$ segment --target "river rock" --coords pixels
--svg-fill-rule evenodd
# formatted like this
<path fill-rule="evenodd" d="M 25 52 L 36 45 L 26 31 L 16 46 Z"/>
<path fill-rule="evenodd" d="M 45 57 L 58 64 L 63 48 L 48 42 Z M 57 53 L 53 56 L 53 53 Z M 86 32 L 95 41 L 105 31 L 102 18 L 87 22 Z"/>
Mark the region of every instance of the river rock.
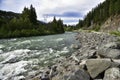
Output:
<path fill-rule="evenodd" d="M 113 63 L 114 62 L 118 64 L 120 64 L 120 59 L 113 59 Z"/>
<path fill-rule="evenodd" d="M 103 57 L 107 58 L 111 58 L 118 59 L 120 58 L 120 43 L 111 42 L 113 43 L 109 43 L 103 46 L 99 49 L 98 50 L 98 54 Z"/>
<path fill-rule="evenodd" d="M 71 48 L 75 49 L 79 49 L 80 47 L 81 46 L 77 44 L 73 44 L 72 43 Z"/>
<path fill-rule="evenodd" d="M 88 73 L 83 70 L 79 70 L 81 69 L 77 70 L 70 74 L 68 78 L 66 79 L 63 80 L 90 80 L 90 75 L 89 77 Z"/>
<path fill-rule="evenodd" d="M 88 73 L 82 69 L 76 69 L 78 70 L 68 72 L 65 74 L 59 75 L 53 78 L 52 80 L 90 80 L 90 77 Z"/>
<path fill-rule="evenodd" d="M 100 46 L 103 44 L 107 44 L 108 43 L 117 41 L 119 39 L 115 36 L 113 36 L 107 33 L 99 32 L 86 32 L 83 31 L 79 32 L 78 36 L 77 36 L 81 44 L 81 46 L 95 47 Z"/>
<path fill-rule="evenodd" d="M 111 64 L 112 62 L 111 67 L 119 67 L 120 65 L 120 59 L 111 59 Z"/>
<path fill-rule="evenodd" d="M 110 59 L 90 59 L 86 61 L 86 65 L 89 73 L 92 78 L 95 78 L 101 73 L 111 66 L 111 62 Z"/>
<path fill-rule="evenodd" d="M 115 49 L 120 49 L 120 43 L 118 42 L 112 42 L 107 44 L 103 47 L 105 47 Z"/>
<path fill-rule="evenodd" d="M 40 80 L 50 80 L 49 74 L 45 73 L 42 73 L 40 77 Z"/>
<path fill-rule="evenodd" d="M 81 70 L 79 65 L 76 65 L 72 62 L 71 61 L 69 62 L 63 61 L 66 63 L 64 64 L 59 65 L 61 64 L 59 64 L 57 68 L 58 74 L 53 77 L 52 76 L 52 80 L 90 80 L 90 77 L 88 73 L 81 68 Z M 83 62 L 83 64 L 84 64 L 84 63 Z"/>
<path fill-rule="evenodd" d="M 25 80 L 25 77 L 23 76 L 17 76 L 13 79 L 10 80 Z"/>
<path fill-rule="evenodd" d="M 105 71 L 104 79 L 102 80 L 120 80 L 120 69 L 118 68 L 111 68 Z"/>
<path fill-rule="evenodd" d="M 76 57 L 80 60 L 92 58 L 97 58 L 96 54 L 96 50 L 87 48 L 81 48 L 80 51 L 72 55 L 76 55 Z"/>
<path fill-rule="evenodd" d="M 81 60 L 80 64 L 79 65 L 80 69 L 84 69 L 86 66 L 86 61 L 88 60 Z"/>

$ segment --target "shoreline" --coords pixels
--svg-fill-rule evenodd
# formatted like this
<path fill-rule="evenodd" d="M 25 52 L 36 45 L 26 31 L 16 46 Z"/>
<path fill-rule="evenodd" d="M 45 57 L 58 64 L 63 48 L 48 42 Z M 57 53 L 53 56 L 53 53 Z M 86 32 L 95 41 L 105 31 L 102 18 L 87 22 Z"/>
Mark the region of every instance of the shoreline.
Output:
<path fill-rule="evenodd" d="M 32 58 L 31 56 L 30 61 L 26 59 L 28 57 L 29 58 L 32 54 L 31 50 L 27 49 L 23 50 L 17 50 L 6 53 L 8 54 L 3 54 L 3 56 L 5 56 L 10 55 L 10 56 L 5 58 L 0 64 L 4 64 L 0 66 L 1 67 L 3 71 L 0 75 L 2 77 L 4 77 L 0 79 L 4 79 L 4 78 L 6 75 L 9 79 L 10 80 L 100 80 L 109 80 L 107 76 L 108 75 L 115 75 L 114 77 L 110 76 L 110 77 L 114 79 L 111 80 L 115 80 L 116 77 L 118 77 L 118 80 L 120 79 L 119 76 L 120 55 L 120 41 L 119 43 L 120 37 L 115 36 L 107 33 L 99 32 L 80 31 L 79 33 L 75 33 L 75 35 L 71 37 L 68 32 L 67 36 L 69 35 L 70 38 L 68 39 L 73 39 L 78 41 L 80 42 L 76 44 L 72 43 L 69 47 L 70 49 L 74 49 L 76 51 L 68 55 L 62 56 L 58 55 L 60 54 L 55 54 L 53 53 L 54 56 L 57 56 L 57 58 L 53 60 L 50 60 L 50 65 L 49 63 L 48 65 L 41 66 L 44 64 L 38 60 L 36 59 L 41 59 L 44 57 L 38 57 L 36 56 L 42 53 L 33 50 L 33 56 L 37 57 L 36 58 L 33 58 L 33 62 L 32 63 Z M 18 67 L 13 70 L 12 70 L 8 73 L 5 75 L 4 71 L 9 71 L 7 64 L 11 68 L 16 66 Z M 50 53 L 55 51 L 51 48 L 49 48 L 51 52 Z M 26 56 L 25 61 L 23 56 L 23 60 L 21 55 Z M 14 70 L 13 75 L 10 75 L 10 73 Z M 65 51 L 68 48 L 64 47 Z M 117 76 L 115 73 L 116 71 L 118 74 Z M 110 71 L 111 71 L 111 73 L 107 73 Z M 21 74 L 19 75 L 17 77 L 17 74 Z M 43 38 L 42 40 L 39 41 L 43 41 Z M 39 62 L 40 64 L 36 63 Z M 57 39 L 56 37 L 55 41 Z M 13 53 L 13 55 L 10 54 Z M 19 60 L 18 61 L 18 62 L 15 61 Z M 52 63 L 54 63 L 55 64 L 51 64 Z M 24 71 L 27 70 L 29 71 Z"/>
<path fill-rule="evenodd" d="M 62 60 L 58 60 L 55 65 L 51 66 L 48 67 L 50 68 L 47 68 L 42 72 L 31 80 L 35 80 L 54 80 L 98 80 L 96 79 L 105 80 L 109 80 L 107 76 L 107 75 L 111 75 L 114 74 L 114 71 L 111 71 L 111 73 L 106 73 L 110 70 L 115 69 L 117 71 L 119 71 L 119 69 L 118 65 L 120 65 L 119 53 L 119 49 L 118 47 L 120 42 L 118 42 L 119 37 L 111 35 L 106 33 L 97 32 L 87 32 L 81 31 L 83 32 L 79 32 L 77 36 L 76 36 L 78 40 L 79 40 L 81 44 L 79 49 L 76 50 L 76 52 L 69 56 L 65 57 L 62 58 Z M 109 77 L 114 78 L 110 80 L 113 80 L 117 77 L 113 76 L 115 77 L 111 76 Z M 115 50 L 116 51 L 115 54 L 110 53 Z M 119 78 L 120 74 L 117 75 L 119 76 L 116 76 L 119 77 L 117 80 L 119 80 L 120 78 L 120 76 Z M 110 49 L 110 51 L 106 51 L 109 49 Z M 111 55 L 113 56 L 110 56 Z"/>

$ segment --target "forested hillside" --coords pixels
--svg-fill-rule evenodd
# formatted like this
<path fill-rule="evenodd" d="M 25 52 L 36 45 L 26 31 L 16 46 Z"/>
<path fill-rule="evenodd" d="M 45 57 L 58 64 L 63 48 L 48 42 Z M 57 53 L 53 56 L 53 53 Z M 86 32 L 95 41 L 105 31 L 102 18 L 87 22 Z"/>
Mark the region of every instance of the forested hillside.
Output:
<path fill-rule="evenodd" d="M 31 4 L 30 8 L 26 8 L 26 6 L 22 12 L 22 14 L 13 13 L 13 12 L 0 11 L 0 38 L 7 38 L 20 37 L 35 36 L 46 35 L 53 34 L 64 33 L 63 22 L 62 20 L 56 20 L 55 16 L 54 19 L 52 22 L 48 23 L 43 23 L 37 20 L 37 17 L 35 9 Z"/>
<path fill-rule="evenodd" d="M 3 23 L 4 24 L 9 21 L 13 18 L 16 17 L 17 19 L 20 15 L 21 14 L 10 12 L 8 12 L 0 10 L 0 27 Z"/>
<path fill-rule="evenodd" d="M 112 17 L 116 16 L 120 14 L 120 0 L 108 0 L 104 1 L 104 2 L 100 4 L 89 12 L 85 17 L 83 20 L 79 20 L 79 22 L 76 26 L 79 28 L 83 28 L 87 29 L 91 28 L 95 30 L 99 30 L 101 25 L 110 17 Z"/>

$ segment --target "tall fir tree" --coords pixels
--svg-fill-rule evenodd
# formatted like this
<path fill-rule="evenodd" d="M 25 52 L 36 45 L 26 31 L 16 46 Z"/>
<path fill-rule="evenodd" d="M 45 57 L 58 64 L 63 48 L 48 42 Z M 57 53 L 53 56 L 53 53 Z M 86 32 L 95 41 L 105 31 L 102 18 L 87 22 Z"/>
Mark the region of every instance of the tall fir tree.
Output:
<path fill-rule="evenodd" d="M 37 24 L 37 17 L 35 9 L 31 4 L 30 9 L 30 21 L 35 24 Z"/>

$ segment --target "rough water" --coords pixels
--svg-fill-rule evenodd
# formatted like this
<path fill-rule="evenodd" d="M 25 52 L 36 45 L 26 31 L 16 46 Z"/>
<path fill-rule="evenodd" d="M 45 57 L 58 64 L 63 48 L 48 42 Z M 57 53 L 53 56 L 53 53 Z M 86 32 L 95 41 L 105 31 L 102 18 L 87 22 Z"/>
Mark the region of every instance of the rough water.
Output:
<path fill-rule="evenodd" d="M 52 65 L 55 64 L 55 60 L 56 60 L 62 57 L 62 56 L 69 55 L 75 51 L 71 46 L 73 44 L 78 44 L 78 42 L 79 41 L 75 40 L 75 35 L 78 33 L 67 32 L 63 34 L 54 35 L 44 36 L 31 37 L 23 38 L 5 39 L 0 40 L 0 80 L 18 80 L 25 76 L 26 75 L 34 74 L 34 72 L 40 70 L 40 68 L 48 65 Z"/>

